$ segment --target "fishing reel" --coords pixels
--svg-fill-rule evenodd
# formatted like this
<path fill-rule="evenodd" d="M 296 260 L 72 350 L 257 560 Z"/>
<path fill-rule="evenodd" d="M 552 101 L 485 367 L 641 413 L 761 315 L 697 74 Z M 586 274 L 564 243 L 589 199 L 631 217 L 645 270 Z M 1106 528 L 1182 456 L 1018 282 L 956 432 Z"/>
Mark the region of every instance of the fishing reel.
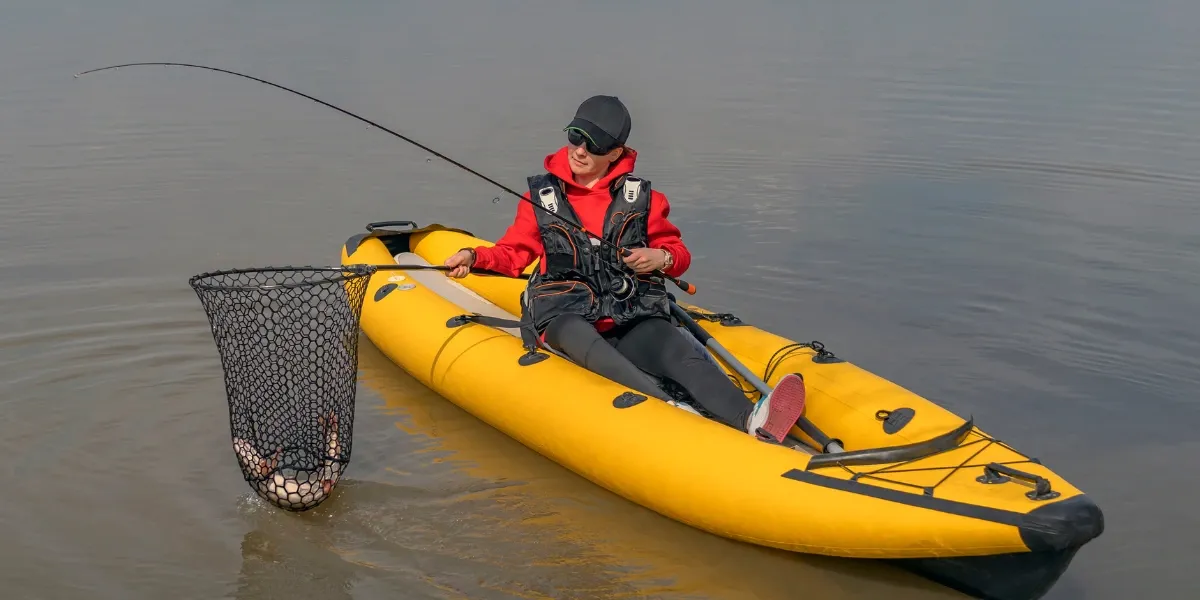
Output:
<path fill-rule="evenodd" d="M 627 301 L 633 296 L 636 291 L 636 286 L 632 277 L 624 273 L 619 273 L 613 279 L 610 285 L 610 291 L 615 298 L 620 301 Z"/>
<path fill-rule="evenodd" d="M 604 263 L 603 267 L 609 278 L 609 292 L 617 301 L 624 302 L 629 300 L 637 292 L 637 287 L 631 271 L 611 263 Z"/>

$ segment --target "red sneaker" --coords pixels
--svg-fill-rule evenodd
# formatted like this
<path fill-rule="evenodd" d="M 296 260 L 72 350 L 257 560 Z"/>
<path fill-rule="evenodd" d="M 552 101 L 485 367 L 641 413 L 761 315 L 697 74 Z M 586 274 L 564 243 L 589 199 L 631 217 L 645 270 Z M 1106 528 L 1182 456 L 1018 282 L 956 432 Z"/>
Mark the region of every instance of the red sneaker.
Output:
<path fill-rule="evenodd" d="M 805 407 L 805 386 L 801 375 L 793 373 L 783 377 L 767 397 L 757 402 L 747 421 L 747 432 L 760 438 L 782 443 L 786 436 L 799 419 Z"/>

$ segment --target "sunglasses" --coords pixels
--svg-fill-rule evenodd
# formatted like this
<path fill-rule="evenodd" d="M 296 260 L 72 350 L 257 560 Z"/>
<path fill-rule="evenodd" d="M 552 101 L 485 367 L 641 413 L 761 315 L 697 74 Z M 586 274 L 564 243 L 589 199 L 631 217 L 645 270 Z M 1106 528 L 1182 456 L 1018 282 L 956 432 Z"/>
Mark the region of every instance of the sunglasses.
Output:
<path fill-rule="evenodd" d="M 586 144 L 586 149 L 590 154 L 597 155 L 603 155 L 612 151 L 618 145 L 614 144 L 610 147 L 604 148 L 599 146 L 591 137 L 588 133 L 583 130 L 576 127 L 568 127 L 566 130 L 569 144 L 576 147 Z"/>

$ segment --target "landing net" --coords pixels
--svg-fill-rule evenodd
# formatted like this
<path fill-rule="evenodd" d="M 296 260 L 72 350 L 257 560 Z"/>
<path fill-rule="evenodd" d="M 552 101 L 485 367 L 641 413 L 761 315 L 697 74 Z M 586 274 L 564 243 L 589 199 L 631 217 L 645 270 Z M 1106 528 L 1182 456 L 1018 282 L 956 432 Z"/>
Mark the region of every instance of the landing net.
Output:
<path fill-rule="evenodd" d="M 247 483 L 265 500 L 286 510 L 301 511 L 313 508 L 328 498 L 351 457 L 357 372 L 359 319 L 366 288 L 374 269 L 368 266 L 340 267 L 275 267 L 218 271 L 197 275 L 188 280 L 204 307 L 220 357 L 228 401 L 233 449 Z"/>

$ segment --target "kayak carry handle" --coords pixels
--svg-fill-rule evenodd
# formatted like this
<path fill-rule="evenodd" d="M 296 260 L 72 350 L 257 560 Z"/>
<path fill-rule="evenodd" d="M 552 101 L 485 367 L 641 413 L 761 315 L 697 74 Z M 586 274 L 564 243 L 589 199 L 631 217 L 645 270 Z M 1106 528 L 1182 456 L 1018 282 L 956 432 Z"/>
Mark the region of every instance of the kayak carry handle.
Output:
<path fill-rule="evenodd" d="M 417 225 L 414 221 L 408 220 L 395 220 L 391 221 L 383 221 L 368 223 L 365 228 L 370 232 L 374 232 L 377 228 L 403 226 L 408 226 L 409 229 L 416 229 Z"/>
<path fill-rule="evenodd" d="M 1061 494 L 1052 490 L 1050 481 L 1035 474 L 1024 472 L 1003 464 L 993 462 L 984 467 L 984 474 L 975 479 L 979 482 L 985 484 L 995 484 L 1004 483 L 1012 479 L 1019 479 L 1033 484 L 1036 488 L 1025 495 L 1034 500 L 1044 500 L 1056 498 Z"/>

